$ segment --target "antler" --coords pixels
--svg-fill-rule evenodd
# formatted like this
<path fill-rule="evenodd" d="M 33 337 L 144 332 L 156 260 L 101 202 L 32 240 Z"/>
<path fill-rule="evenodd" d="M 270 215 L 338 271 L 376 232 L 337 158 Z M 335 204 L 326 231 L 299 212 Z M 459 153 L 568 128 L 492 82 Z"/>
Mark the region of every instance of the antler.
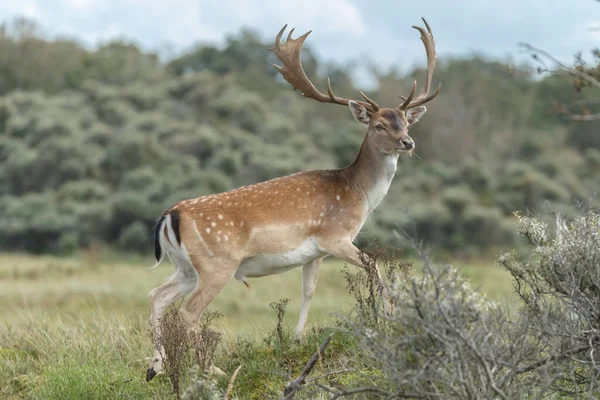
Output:
<path fill-rule="evenodd" d="M 434 38 L 430 27 L 426 20 L 423 17 L 422 19 L 428 31 L 418 26 L 412 26 L 421 33 L 421 39 L 425 47 L 427 58 L 427 72 L 425 85 L 418 96 L 413 99 L 416 89 L 417 83 L 414 81 L 413 87 L 408 97 L 398 96 L 406 100 L 397 109 L 403 110 L 424 104 L 430 101 L 440 93 L 441 87 L 441 83 L 435 92 L 428 96 L 431 85 L 432 77 L 435 68 L 436 60 L 436 55 Z"/>
<path fill-rule="evenodd" d="M 338 104 L 347 106 L 350 99 L 335 96 L 332 90 L 330 81 L 328 77 L 327 96 L 318 90 L 306 75 L 302 67 L 301 58 L 302 45 L 311 31 L 304 34 L 296 39 L 292 39 L 293 28 L 289 33 L 285 44 L 280 40 L 287 26 L 286 24 L 276 36 L 274 47 L 269 49 L 282 61 L 283 66 L 273 65 L 282 75 L 295 89 L 299 89 L 305 97 L 311 98 L 321 102 Z M 369 98 L 361 91 L 360 94 L 367 102 L 356 101 L 371 112 L 379 111 L 380 107 L 376 102 Z"/>

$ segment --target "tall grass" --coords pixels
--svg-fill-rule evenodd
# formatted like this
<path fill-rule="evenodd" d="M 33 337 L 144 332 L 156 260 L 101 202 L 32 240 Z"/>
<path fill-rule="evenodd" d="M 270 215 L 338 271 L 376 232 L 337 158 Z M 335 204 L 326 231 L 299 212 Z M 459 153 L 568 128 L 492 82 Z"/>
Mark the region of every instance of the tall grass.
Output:
<path fill-rule="evenodd" d="M 149 313 L 148 292 L 165 281 L 173 267 L 165 265 L 157 270 L 147 270 L 151 260 L 108 258 L 99 260 L 86 257 L 63 258 L 0 254 L 0 398 L 67 399 L 128 399 L 169 398 L 172 394 L 169 379 L 160 375 L 149 383 L 145 382 L 145 371 L 153 351 L 148 322 Z M 251 292 L 237 282 L 231 282 L 210 307 L 219 310 L 224 316 L 215 322 L 216 328 L 225 335 L 217 351 L 215 364 L 230 375 L 241 363 L 242 367 L 232 394 L 241 398 L 270 398 L 279 396 L 289 378 L 297 375 L 316 348 L 331 331 L 326 327 L 336 313 L 348 312 L 352 304 L 341 269 L 343 265 L 336 261 L 328 261 L 322 266 L 316 295 L 313 300 L 309 322 L 312 327 L 302 343 L 297 342 L 291 333 L 291 327 L 297 322 L 301 295 L 301 268 L 283 274 L 254 280 Z M 491 290 L 490 297 L 504 301 L 511 290 L 511 278 L 499 268 L 481 263 L 464 267 L 461 271 L 472 278 L 473 284 Z M 328 349 L 332 355 L 324 365 L 317 366 L 314 373 L 346 367 L 356 345 L 352 337 L 338 334 Z M 269 305 L 283 298 L 289 298 L 282 327 L 277 331 L 277 317 Z M 225 391 L 229 377 L 223 377 L 217 384 Z M 182 387 L 186 387 L 191 377 L 186 373 L 182 378 Z M 329 379 L 352 379 L 352 373 L 343 376 Z"/>

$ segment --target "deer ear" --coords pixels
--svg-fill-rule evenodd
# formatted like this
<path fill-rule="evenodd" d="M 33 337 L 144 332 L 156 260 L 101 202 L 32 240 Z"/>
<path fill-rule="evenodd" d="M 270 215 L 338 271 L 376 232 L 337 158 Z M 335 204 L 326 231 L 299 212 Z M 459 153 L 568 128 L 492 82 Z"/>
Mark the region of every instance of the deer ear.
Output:
<path fill-rule="evenodd" d="M 352 114 L 357 121 L 363 124 L 368 125 L 370 121 L 371 115 L 367 110 L 367 109 L 358 103 L 352 100 L 348 102 L 348 104 Z"/>
<path fill-rule="evenodd" d="M 411 125 L 419 121 L 419 120 L 424 114 L 427 110 L 425 106 L 416 106 L 418 107 L 411 108 L 407 110 L 405 114 L 409 125 Z"/>

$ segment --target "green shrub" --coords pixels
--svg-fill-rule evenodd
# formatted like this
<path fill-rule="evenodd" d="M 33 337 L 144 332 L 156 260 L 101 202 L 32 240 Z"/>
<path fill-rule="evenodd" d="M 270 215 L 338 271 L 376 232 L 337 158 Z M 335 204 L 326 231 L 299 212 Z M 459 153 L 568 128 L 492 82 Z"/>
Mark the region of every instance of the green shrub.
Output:
<path fill-rule="evenodd" d="M 139 252 L 148 251 L 150 242 L 148 232 L 149 230 L 147 225 L 137 220 L 127 227 L 119 234 L 118 244 L 123 250 L 135 252 Z"/>

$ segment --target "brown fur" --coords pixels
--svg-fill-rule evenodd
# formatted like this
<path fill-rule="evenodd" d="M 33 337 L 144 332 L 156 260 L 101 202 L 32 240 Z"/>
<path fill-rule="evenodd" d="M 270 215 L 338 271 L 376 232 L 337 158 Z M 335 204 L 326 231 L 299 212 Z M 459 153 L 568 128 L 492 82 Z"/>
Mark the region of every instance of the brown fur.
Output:
<path fill-rule="evenodd" d="M 329 255 L 363 268 L 360 252 L 352 243 L 369 215 L 385 196 L 395 172 L 398 154 L 413 150 L 414 143 L 408 134 L 409 126 L 418 121 L 426 110 L 422 105 L 440 92 L 427 96 L 435 63 L 435 51 L 431 31 L 426 22 L 427 30 L 418 28 L 426 48 L 428 67 L 425 90 L 413 100 L 415 86 L 406 102 L 396 108 L 382 108 L 361 92 L 365 102 L 348 100 L 334 95 L 330 86 L 327 94 L 320 93 L 305 75 L 301 67 L 301 47 L 307 35 L 281 43 L 282 29 L 278 35 L 273 50 L 283 63 L 278 69 L 287 80 L 307 97 L 323 102 L 348 105 L 356 119 L 367 126 L 367 133 L 355 162 L 348 167 L 336 170 L 307 171 L 220 193 L 182 201 L 169 208 L 155 229 L 158 262 L 163 248 L 176 263 L 176 274 L 171 280 L 150 293 L 152 308 L 152 325 L 157 332 L 158 321 L 167 305 L 176 299 L 190 294 L 180 310 L 182 319 L 190 329 L 194 327 L 203 311 L 234 276 L 248 286 L 245 278 L 283 272 L 294 266 L 303 265 L 303 300 L 297 332 L 301 333 L 307 318 L 311 299 L 315 289 L 320 260 Z M 150 379 L 162 368 L 161 349 L 156 349 L 152 366 L 147 372 Z"/>

